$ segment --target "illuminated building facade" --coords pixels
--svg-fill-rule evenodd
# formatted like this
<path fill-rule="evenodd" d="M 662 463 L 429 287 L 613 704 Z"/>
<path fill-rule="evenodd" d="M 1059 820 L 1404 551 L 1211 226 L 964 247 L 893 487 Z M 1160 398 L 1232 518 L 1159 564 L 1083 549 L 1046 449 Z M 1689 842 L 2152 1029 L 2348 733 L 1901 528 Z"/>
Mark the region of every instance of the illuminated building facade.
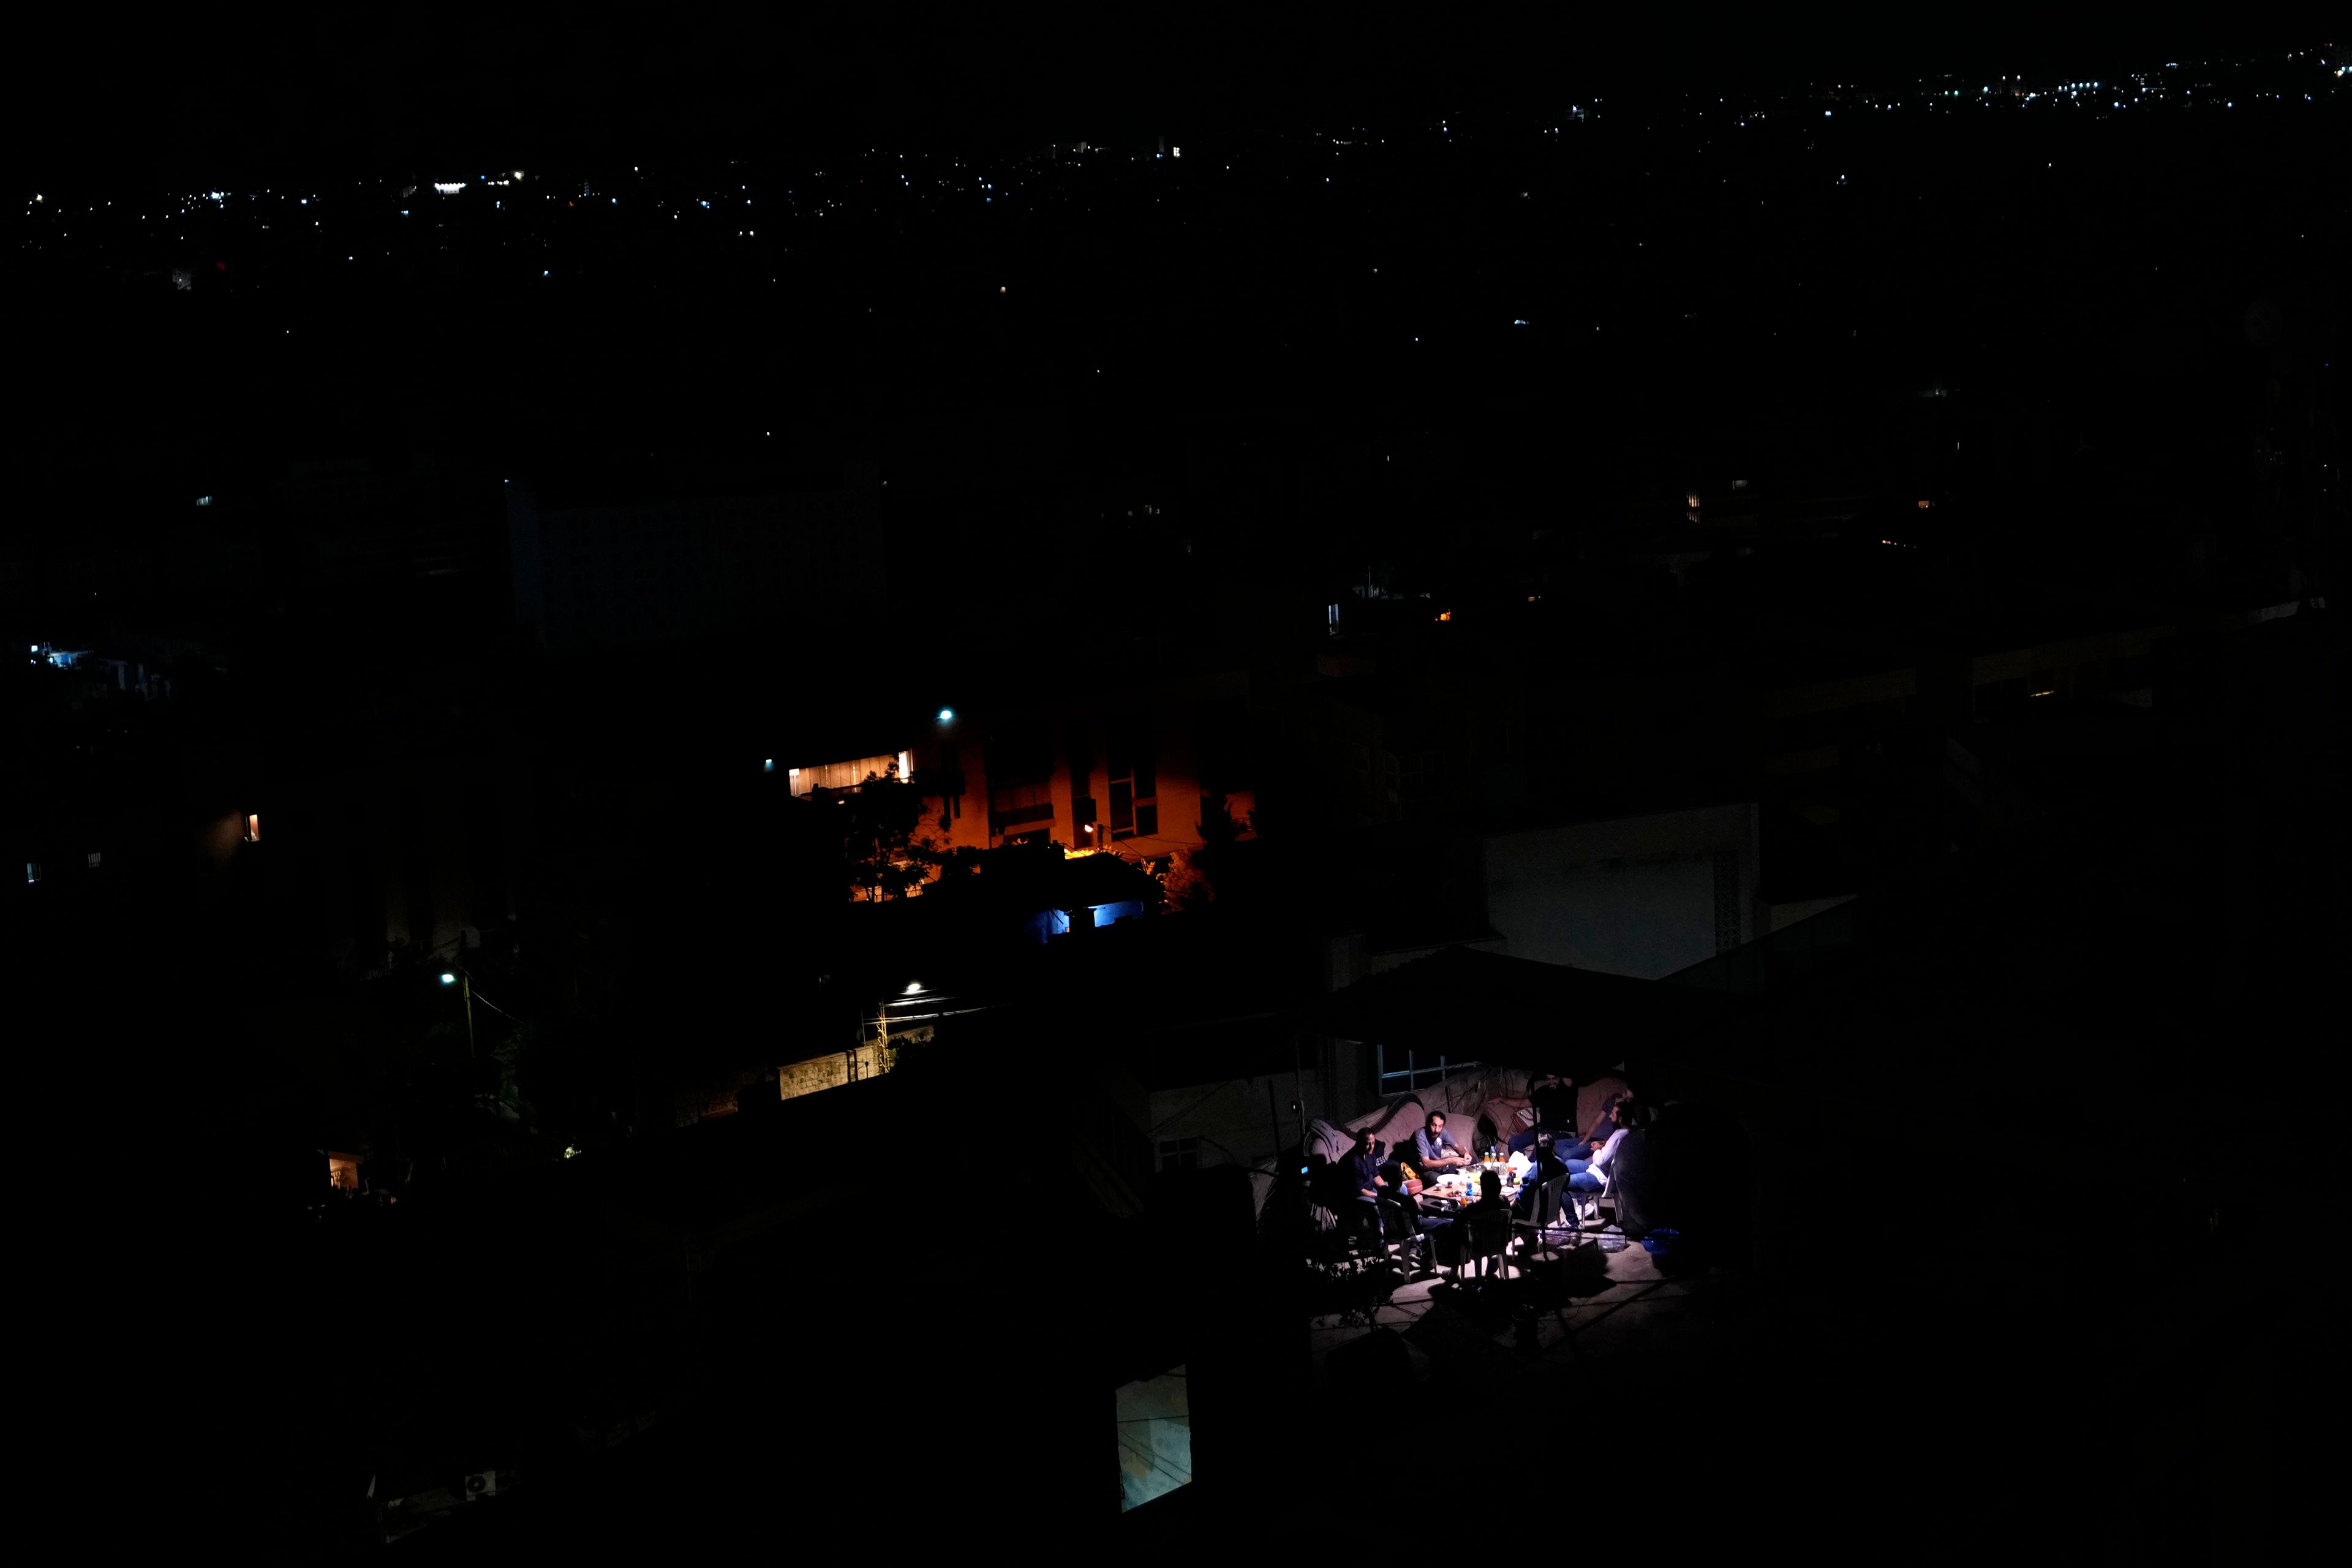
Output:
<path fill-rule="evenodd" d="M 796 797 L 857 787 L 867 775 L 911 777 L 925 790 L 924 816 L 918 832 L 945 847 L 987 849 L 1022 844 L 1058 844 L 1073 851 L 1106 850 L 1145 860 L 1204 845 L 1221 798 L 1239 837 L 1249 837 L 1255 799 L 1246 675 L 1231 671 L 1146 686 L 1098 700 L 946 710 L 919 726 L 925 733 L 897 736 L 901 749 L 858 758 L 778 763 Z"/>

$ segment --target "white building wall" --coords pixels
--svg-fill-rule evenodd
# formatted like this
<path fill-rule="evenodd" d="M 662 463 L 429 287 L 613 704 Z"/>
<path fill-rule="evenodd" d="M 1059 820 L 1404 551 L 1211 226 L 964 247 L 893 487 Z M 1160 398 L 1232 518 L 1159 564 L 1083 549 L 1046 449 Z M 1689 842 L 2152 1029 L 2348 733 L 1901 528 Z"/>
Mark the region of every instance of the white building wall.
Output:
<path fill-rule="evenodd" d="M 1248 1167 L 1265 1166 L 1280 1152 L 1276 1131 L 1286 1142 L 1304 1137 L 1302 1116 L 1316 1115 L 1324 1100 L 1321 1076 L 1310 1059 L 1298 1073 L 1286 1072 L 1231 1081 L 1213 1087 L 1197 1085 L 1153 1091 L 1150 1101 L 1150 1134 L 1156 1144 L 1198 1138 L 1198 1163 L 1202 1166 L 1237 1164 Z M 1295 1115 L 1289 1108 L 1295 1100 L 1302 1104 L 1302 1112 Z"/>
<path fill-rule="evenodd" d="M 1660 978 L 1760 933 L 1755 897 L 1759 874 L 1755 806 L 1745 803 L 1490 835 L 1486 844 L 1488 919 L 1509 955 L 1644 978 Z"/>

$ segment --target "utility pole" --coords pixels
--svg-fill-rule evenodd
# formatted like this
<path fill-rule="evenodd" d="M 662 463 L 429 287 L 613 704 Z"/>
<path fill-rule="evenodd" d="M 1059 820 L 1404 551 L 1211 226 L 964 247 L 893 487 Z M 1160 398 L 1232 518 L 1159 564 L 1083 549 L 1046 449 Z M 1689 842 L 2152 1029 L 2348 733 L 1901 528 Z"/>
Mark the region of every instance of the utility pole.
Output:
<path fill-rule="evenodd" d="M 443 972 L 439 977 L 443 985 L 460 984 L 464 1000 L 470 1067 L 478 1065 L 471 1001 L 470 973 L 459 964 L 451 970 Z"/>
<path fill-rule="evenodd" d="M 460 970 L 468 1043 L 469 1067 L 478 1067 L 476 1051 L 474 1026 L 471 1006 L 470 973 Z"/>

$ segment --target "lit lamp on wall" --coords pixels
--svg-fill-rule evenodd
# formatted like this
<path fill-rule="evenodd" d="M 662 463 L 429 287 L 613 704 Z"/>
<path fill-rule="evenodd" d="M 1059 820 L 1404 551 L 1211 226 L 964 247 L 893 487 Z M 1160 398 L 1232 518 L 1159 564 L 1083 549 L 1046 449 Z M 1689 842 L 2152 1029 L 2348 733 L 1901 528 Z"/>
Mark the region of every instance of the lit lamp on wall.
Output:
<path fill-rule="evenodd" d="M 257 842 L 259 836 L 259 818 L 257 813 L 247 814 L 246 820 L 246 830 L 243 837 L 245 842 Z"/>

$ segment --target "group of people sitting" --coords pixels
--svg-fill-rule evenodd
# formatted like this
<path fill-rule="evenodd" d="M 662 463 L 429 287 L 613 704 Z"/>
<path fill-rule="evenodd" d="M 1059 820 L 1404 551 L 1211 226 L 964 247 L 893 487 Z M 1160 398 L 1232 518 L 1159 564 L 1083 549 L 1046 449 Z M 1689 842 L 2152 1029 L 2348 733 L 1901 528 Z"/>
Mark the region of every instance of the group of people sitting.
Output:
<path fill-rule="evenodd" d="M 1508 1230 L 1512 1219 L 1533 1219 L 1538 1192 L 1556 1180 L 1564 1204 L 1557 1222 L 1575 1230 L 1598 1215 L 1597 1198 L 1609 1190 L 1612 1169 L 1633 1121 L 1629 1092 L 1608 1095 L 1589 1127 L 1575 1126 L 1576 1086 L 1558 1074 L 1547 1074 L 1531 1094 L 1532 1123 L 1507 1142 L 1505 1167 L 1519 1176 L 1520 1189 L 1516 1205 L 1506 1203 L 1503 1171 L 1489 1166 L 1479 1173 L 1480 1197 L 1454 1214 L 1424 1213 L 1416 1200 L 1424 1184 L 1483 1163 L 1449 1135 L 1446 1114 L 1431 1110 L 1411 1142 L 1393 1152 L 1368 1130 L 1359 1132 L 1354 1147 L 1341 1163 L 1343 1179 L 1351 1182 L 1353 1223 L 1388 1240 L 1416 1237 L 1423 1242 L 1423 1268 L 1433 1270 L 1439 1245 Z"/>

